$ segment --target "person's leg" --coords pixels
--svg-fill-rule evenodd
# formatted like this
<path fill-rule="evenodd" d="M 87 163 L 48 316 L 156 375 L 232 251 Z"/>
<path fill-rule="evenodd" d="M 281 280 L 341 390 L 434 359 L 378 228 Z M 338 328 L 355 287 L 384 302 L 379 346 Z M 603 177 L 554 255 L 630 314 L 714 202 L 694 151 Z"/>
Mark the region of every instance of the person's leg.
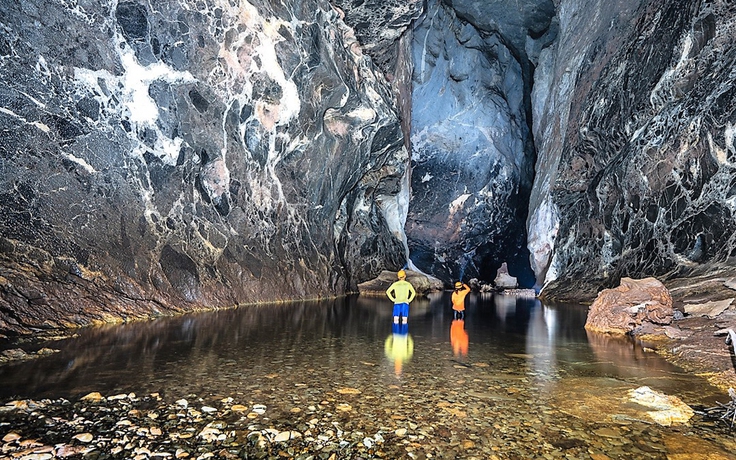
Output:
<path fill-rule="evenodd" d="M 400 312 L 401 314 L 400 308 L 400 304 L 394 304 L 393 311 L 393 323 L 398 324 L 400 320 Z"/>

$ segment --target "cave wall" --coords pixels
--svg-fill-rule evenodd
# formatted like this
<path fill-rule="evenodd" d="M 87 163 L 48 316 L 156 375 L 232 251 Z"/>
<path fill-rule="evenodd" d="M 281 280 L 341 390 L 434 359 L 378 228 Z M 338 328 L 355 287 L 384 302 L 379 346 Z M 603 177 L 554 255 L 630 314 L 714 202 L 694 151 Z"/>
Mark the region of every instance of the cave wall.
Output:
<path fill-rule="evenodd" d="M 459 279 L 480 278 L 490 283 L 503 262 L 508 262 L 513 275 L 533 285 L 533 275 L 529 267 L 525 226 L 529 194 L 533 178 L 534 148 L 531 133 L 531 100 L 529 96 L 532 76 L 527 49 L 533 54 L 551 39 L 549 33 L 555 8 L 551 1 L 534 0 L 519 2 L 512 9 L 500 1 L 435 1 L 427 2 L 427 10 L 413 28 L 413 72 L 411 137 L 412 167 L 411 198 L 406 228 L 411 260 L 420 269 L 448 282 Z"/>
<path fill-rule="evenodd" d="M 213 1 L 107 2 L 33 0 L 0 4 L 0 330 L 25 333 L 42 328 L 87 324 L 254 302 L 330 296 L 343 293 L 387 267 L 403 266 L 407 248 L 395 229 L 405 213 L 408 154 L 390 85 L 365 54 L 340 11 L 319 0 L 290 3 Z"/>
<path fill-rule="evenodd" d="M 544 296 L 555 299 L 592 299 L 601 288 L 616 286 L 620 277 L 656 276 L 663 280 L 720 273 L 734 275 L 736 240 L 736 148 L 734 141 L 735 108 L 733 64 L 736 53 L 733 38 L 736 31 L 736 6 L 727 1 L 636 1 L 561 0 L 558 5 L 559 39 L 540 53 L 535 72 L 533 96 L 533 129 L 538 155 L 528 223 L 529 243 L 533 267 Z"/>

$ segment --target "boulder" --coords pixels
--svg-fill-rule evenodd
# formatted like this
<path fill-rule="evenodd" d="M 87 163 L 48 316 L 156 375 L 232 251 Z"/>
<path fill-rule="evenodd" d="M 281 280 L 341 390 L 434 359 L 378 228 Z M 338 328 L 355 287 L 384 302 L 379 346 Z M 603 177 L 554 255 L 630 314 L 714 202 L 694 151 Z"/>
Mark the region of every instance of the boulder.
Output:
<path fill-rule="evenodd" d="M 517 278 L 510 275 L 508 271 L 507 263 L 503 262 L 501 266 L 497 271 L 497 274 L 494 282 L 497 288 L 502 289 L 514 289 L 518 287 L 518 282 Z"/>
<path fill-rule="evenodd" d="M 652 277 L 638 280 L 622 277 L 620 287 L 601 291 L 589 309 L 585 328 L 590 331 L 619 334 L 628 334 L 641 327 L 645 323 L 665 326 L 672 322 L 674 313 L 672 299 L 666 287 L 658 280 Z"/>
<path fill-rule="evenodd" d="M 385 292 L 393 282 L 398 280 L 396 271 L 383 270 L 377 278 L 358 284 L 358 290 L 361 295 L 372 296 L 386 296 Z M 410 282 L 414 287 L 418 297 L 425 296 L 431 292 L 444 290 L 443 283 L 437 279 L 420 272 L 409 270 L 405 270 L 407 275 L 406 280 Z"/>

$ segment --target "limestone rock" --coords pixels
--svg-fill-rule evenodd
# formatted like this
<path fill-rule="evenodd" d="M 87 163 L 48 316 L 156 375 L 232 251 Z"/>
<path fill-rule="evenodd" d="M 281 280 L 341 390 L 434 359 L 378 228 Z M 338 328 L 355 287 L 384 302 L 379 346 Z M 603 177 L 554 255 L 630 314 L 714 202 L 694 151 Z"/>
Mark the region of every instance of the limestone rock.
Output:
<path fill-rule="evenodd" d="M 501 2 L 456 1 L 450 2 L 428 1 L 426 14 L 417 21 L 413 31 L 412 56 L 414 63 L 410 141 L 412 146 L 411 205 L 407 214 L 406 231 L 411 259 L 419 269 L 449 283 L 459 277 L 492 280 L 499 261 L 507 260 L 513 268 L 518 264 L 529 272 L 525 230 L 526 202 L 532 180 L 533 145 L 528 123 L 519 122 L 527 117 L 525 91 L 532 77 L 524 46 L 529 30 L 536 30 L 542 36 L 549 27 L 554 10 L 553 2 L 544 0 L 524 0 L 509 8 Z"/>
<path fill-rule="evenodd" d="M 508 271 L 507 263 L 503 262 L 501 266 L 497 271 L 496 279 L 495 277 L 494 282 L 497 288 L 504 289 L 514 289 L 518 287 L 518 282 L 517 278 L 510 275 Z"/>
<path fill-rule="evenodd" d="M 618 288 L 602 290 L 589 309 L 585 328 L 590 331 L 620 334 L 626 334 L 632 332 L 644 323 L 659 325 L 669 325 L 672 321 L 674 312 L 671 297 L 665 286 L 655 278 L 648 278 L 637 280 L 623 277 Z"/>
<path fill-rule="evenodd" d="M 723 95 L 724 87 L 731 94 L 735 85 L 731 57 L 734 51 L 732 25 L 736 12 L 730 2 L 693 2 L 686 0 L 611 3 L 606 0 L 562 0 L 557 3 L 559 38 L 542 52 L 535 70 L 532 94 L 533 132 L 538 154 L 528 222 L 529 243 L 535 273 L 544 299 L 594 299 L 599 287 L 619 278 L 655 276 L 663 280 L 719 272 L 724 279 L 736 276 L 736 266 L 730 260 L 736 247 L 733 237 L 736 221 L 730 189 L 736 178 L 733 162 L 733 142 L 723 127 L 733 122 L 736 98 Z"/>
<path fill-rule="evenodd" d="M 716 301 L 711 301 L 703 303 L 686 303 L 684 306 L 685 313 L 690 316 L 705 316 L 712 319 L 718 316 L 731 306 L 730 305 L 736 299 L 732 298 Z"/>
<path fill-rule="evenodd" d="M 0 329 L 30 334 L 35 330 L 120 321 L 255 302 L 341 295 L 380 273 L 382 267 L 405 264 L 408 251 L 403 234 L 408 188 L 408 153 L 390 84 L 363 53 L 354 31 L 329 3 L 316 0 L 294 3 L 257 0 L 211 7 L 201 3 L 93 2 L 78 8 L 48 0 L 33 3 L 3 2 L 0 8 L 0 76 L 2 173 L 0 185 Z M 405 7 L 397 4 L 394 17 L 405 26 L 422 10 L 417 0 Z M 397 39 L 374 30 L 390 44 Z"/>
<path fill-rule="evenodd" d="M 683 424 L 688 422 L 694 414 L 693 409 L 676 397 L 668 395 L 655 391 L 648 387 L 644 386 L 630 391 L 628 393 L 630 400 L 654 410 L 646 412 L 649 417 L 657 423 L 664 426 L 669 426 L 673 424 Z"/>
<path fill-rule="evenodd" d="M 358 287 L 360 295 L 373 296 L 386 296 L 385 292 L 393 282 L 397 281 L 396 271 L 392 271 L 384 270 L 377 278 L 359 284 Z M 437 279 L 422 273 L 411 270 L 406 270 L 407 275 L 406 280 L 412 284 L 418 296 L 424 296 L 431 292 L 440 291 L 443 289 L 443 283 Z"/>
<path fill-rule="evenodd" d="M 684 339 L 693 335 L 692 331 L 684 331 L 678 328 L 670 326 L 664 326 L 664 332 L 666 336 L 672 339 Z"/>

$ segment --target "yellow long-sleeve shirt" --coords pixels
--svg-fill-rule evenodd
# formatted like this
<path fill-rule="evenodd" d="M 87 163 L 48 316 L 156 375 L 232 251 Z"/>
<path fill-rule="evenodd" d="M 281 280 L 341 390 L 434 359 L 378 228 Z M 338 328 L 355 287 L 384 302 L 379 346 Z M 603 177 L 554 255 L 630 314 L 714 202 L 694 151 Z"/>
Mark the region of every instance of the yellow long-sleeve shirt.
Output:
<path fill-rule="evenodd" d="M 414 287 L 407 280 L 400 280 L 395 282 L 387 289 L 386 293 L 389 299 L 395 303 L 410 303 L 416 295 Z"/>

